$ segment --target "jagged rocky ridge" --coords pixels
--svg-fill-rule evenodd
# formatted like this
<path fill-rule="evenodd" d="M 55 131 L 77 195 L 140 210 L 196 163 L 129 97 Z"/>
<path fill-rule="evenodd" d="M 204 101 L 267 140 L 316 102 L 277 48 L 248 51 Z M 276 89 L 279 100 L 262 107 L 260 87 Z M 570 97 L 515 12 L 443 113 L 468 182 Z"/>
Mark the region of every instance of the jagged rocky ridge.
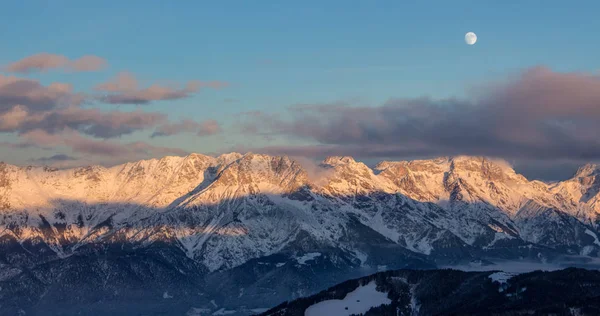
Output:
<path fill-rule="evenodd" d="M 330 157 L 318 165 L 301 164 L 287 157 L 233 153 L 215 157 L 196 154 L 135 162 L 109 168 L 94 167 L 60 170 L 43 167 L 22 167 L 0 164 L 0 284 L 0 300 L 16 308 L 23 304 L 6 286 L 20 280 L 29 286 L 21 291 L 34 291 L 30 300 L 42 304 L 49 290 L 69 267 L 89 266 L 100 287 L 107 293 L 115 276 L 146 280 L 139 285 L 158 281 L 141 271 L 187 276 L 185 285 L 177 284 L 188 291 L 179 295 L 186 298 L 200 286 L 208 305 L 268 304 L 301 296 L 354 275 L 363 275 L 371 269 L 414 267 L 424 268 L 475 260 L 486 262 L 495 258 L 552 261 L 564 255 L 597 257 L 599 253 L 600 169 L 594 165 L 583 166 L 572 179 L 553 184 L 527 180 L 504 162 L 478 157 L 455 157 L 405 162 L 382 162 L 372 169 L 350 157 Z M 219 304 L 209 303 L 208 297 L 220 299 Z M 264 290 L 274 285 L 280 287 L 275 291 Z M 233 290 L 239 298 L 228 299 Z M 70 280 L 75 287 L 80 279 Z"/>

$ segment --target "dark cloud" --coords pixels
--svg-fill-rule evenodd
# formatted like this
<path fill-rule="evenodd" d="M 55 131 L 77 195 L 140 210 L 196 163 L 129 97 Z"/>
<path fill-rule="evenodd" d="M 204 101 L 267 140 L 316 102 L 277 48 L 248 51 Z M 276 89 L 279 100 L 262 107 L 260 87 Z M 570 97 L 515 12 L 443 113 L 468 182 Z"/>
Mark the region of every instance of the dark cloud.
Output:
<path fill-rule="evenodd" d="M 572 178 L 576 172 L 582 165 L 582 161 L 565 161 L 541 160 L 534 161 L 525 160 L 521 161 L 515 161 L 511 164 L 515 170 L 525 176 L 529 179 L 533 179 L 545 181 L 558 181 Z"/>
<path fill-rule="evenodd" d="M 117 159 L 140 159 L 150 157 L 162 156 L 170 154 L 181 155 L 189 154 L 186 150 L 175 148 L 156 146 L 140 141 L 137 142 L 123 143 L 107 140 L 99 140 L 93 139 L 80 135 L 77 131 L 71 130 L 66 130 L 60 134 L 51 134 L 39 129 L 34 130 L 22 135 L 23 144 L 41 146 L 61 146 L 69 148 L 71 151 L 82 154 L 97 156 L 109 157 Z"/>
<path fill-rule="evenodd" d="M 155 132 L 150 137 L 169 136 L 185 132 L 194 133 L 199 136 L 208 136 L 216 134 L 221 132 L 221 128 L 217 121 L 213 120 L 207 120 L 202 122 L 198 122 L 191 120 L 186 119 L 179 122 L 173 123 L 169 123 L 159 126 Z"/>
<path fill-rule="evenodd" d="M 80 104 L 83 100 L 83 96 L 73 93 L 71 85 L 63 83 L 53 83 L 45 87 L 36 80 L 24 79 L 11 76 L 6 76 L 0 75 L 0 114 L 11 110 L 14 106 L 18 105 L 27 107 L 29 111 L 35 112 L 38 111 L 44 111 L 67 105 Z"/>
<path fill-rule="evenodd" d="M 75 161 L 78 159 L 77 158 L 64 154 L 58 154 L 48 157 L 43 157 L 35 159 L 31 159 L 31 161 L 41 163 L 50 163 L 64 161 Z"/>
<path fill-rule="evenodd" d="M 40 54 L 33 55 L 12 63 L 4 67 L 7 72 L 21 73 L 42 72 L 52 69 L 63 69 L 69 71 L 83 72 L 96 71 L 106 67 L 107 63 L 105 59 L 92 55 L 87 55 L 77 59 L 71 60 L 65 56 L 46 53 L 38 53 Z"/>
<path fill-rule="evenodd" d="M 0 147 L 5 147 L 13 149 L 17 149 L 36 148 L 40 148 L 42 147 L 35 144 L 19 142 L 8 142 L 2 141 L 4 142 L 0 142 Z"/>
<path fill-rule="evenodd" d="M 294 106 L 288 113 L 291 119 L 263 113 L 248 114 L 242 127 L 244 132 L 287 136 L 287 140 L 297 140 L 314 144 L 300 147 L 288 146 L 263 148 L 264 151 L 292 152 L 296 155 L 311 156 L 335 153 L 360 157 L 400 157 L 460 155 L 480 155 L 523 160 L 554 160 L 587 161 L 600 159 L 600 84 L 600 77 L 581 73 L 558 73 L 542 67 L 535 67 L 525 71 L 507 81 L 489 84 L 472 91 L 469 99 L 456 99 L 434 100 L 429 98 L 407 99 L 391 99 L 382 106 L 372 107 L 361 106 L 357 107 L 344 104 Z"/>
<path fill-rule="evenodd" d="M 112 111 L 104 112 L 97 109 L 87 109 L 76 107 L 59 108 L 53 111 L 40 112 L 36 113 L 29 113 L 25 107 L 15 106 L 12 110 L 0 115 L 0 132 L 10 132 L 25 133 L 32 130 L 40 129 L 50 133 L 59 133 L 66 129 L 72 129 L 88 135 L 100 138 L 113 138 L 154 127 L 160 124 L 168 122 L 167 115 L 162 113 L 137 111 L 129 112 Z"/>
<path fill-rule="evenodd" d="M 146 104 L 153 101 L 166 100 L 173 100 L 187 98 L 196 93 L 201 89 L 207 87 L 218 89 L 229 85 L 224 82 L 214 81 L 210 82 L 190 81 L 183 87 L 176 88 L 163 86 L 156 84 L 150 86 L 146 88 L 140 88 L 137 80 L 133 74 L 126 72 L 122 72 L 115 78 L 108 82 L 97 85 L 95 90 L 106 92 L 106 94 L 97 98 L 103 102 L 114 104 Z"/>
<path fill-rule="evenodd" d="M 158 128 L 155 135 L 173 135 L 178 133 L 191 131 L 203 136 L 219 132 L 220 128 L 216 121 L 195 122 L 191 120 L 175 123 L 169 122 L 167 114 L 157 112 L 147 112 L 139 110 L 130 112 L 114 111 L 103 111 L 98 109 L 81 107 L 83 96 L 73 93 L 71 85 L 60 83 L 54 83 L 47 86 L 41 85 L 38 81 L 13 77 L 7 77 L 0 75 L 0 132 L 24 134 L 30 131 L 39 129 L 52 134 L 60 133 L 66 129 L 75 130 L 86 135 L 104 139 L 118 137 L 139 131 Z M 119 87 L 127 86 L 127 79 L 119 83 Z M 193 83 L 188 89 L 196 89 Z"/>

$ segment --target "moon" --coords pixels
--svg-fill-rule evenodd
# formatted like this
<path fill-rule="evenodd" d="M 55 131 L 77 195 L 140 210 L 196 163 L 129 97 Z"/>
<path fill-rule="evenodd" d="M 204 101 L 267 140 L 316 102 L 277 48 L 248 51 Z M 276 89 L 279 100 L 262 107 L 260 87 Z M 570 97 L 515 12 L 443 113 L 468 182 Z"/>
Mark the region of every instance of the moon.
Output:
<path fill-rule="evenodd" d="M 476 43 L 477 39 L 477 38 L 476 34 L 472 32 L 469 32 L 465 34 L 465 42 L 469 45 L 474 45 Z"/>

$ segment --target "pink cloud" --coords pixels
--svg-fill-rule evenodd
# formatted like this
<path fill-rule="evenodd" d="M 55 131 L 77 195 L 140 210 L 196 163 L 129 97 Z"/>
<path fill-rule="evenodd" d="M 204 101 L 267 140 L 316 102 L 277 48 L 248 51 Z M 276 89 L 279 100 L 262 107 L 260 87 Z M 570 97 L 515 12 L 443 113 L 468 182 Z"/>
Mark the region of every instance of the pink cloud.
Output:
<path fill-rule="evenodd" d="M 16 106 L 4 113 L 0 113 L 0 131 L 5 132 L 17 132 L 22 134 L 32 130 L 43 130 L 49 133 L 59 133 L 67 129 L 76 130 L 87 135 L 100 138 L 112 138 L 155 127 L 161 124 L 167 124 L 168 120 L 167 115 L 159 112 L 144 112 L 139 110 L 130 112 L 112 111 L 103 111 L 96 109 L 89 109 L 77 107 L 71 107 L 61 108 L 43 112 L 30 112 L 25 106 Z"/>
<path fill-rule="evenodd" d="M 156 130 L 152 135 L 152 137 L 165 136 L 169 136 L 185 132 L 195 133 L 199 136 L 208 136 L 216 134 L 221 132 L 221 128 L 217 121 L 213 120 L 207 120 L 202 122 L 198 122 L 191 120 L 186 119 L 179 122 L 174 123 L 170 123 L 159 126 Z"/>
<path fill-rule="evenodd" d="M 138 82 L 134 75 L 128 72 L 121 72 L 114 78 L 110 81 L 97 85 L 95 89 L 100 91 L 113 92 L 129 92 L 134 91 L 138 89 Z"/>
<path fill-rule="evenodd" d="M 5 66 L 6 71 L 10 72 L 19 73 L 44 72 L 53 69 L 60 69 L 79 72 L 96 71 L 104 68 L 108 65 L 105 59 L 92 55 L 87 55 L 77 59 L 71 60 L 66 56 L 47 53 L 40 53 L 22 59 Z"/>
<path fill-rule="evenodd" d="M 69 64 L 69 68 L 75 71 L 84 72 L 98 71 L 104 68 L 108 65 L 106 60 L 97 56 L 91 55 L 87 55 L 73 61 Z"/>
<path fill-rule="evenodd" d="M 590 160 L 600 159 L 600 105 L 600 77 L 583 73 L 559 73 L 543 67 L 535 67 L 524 71 L 506 81 L 492 83 L 473 91 L 469 99 L 452 98 L 440 100 L 428 98 L 404 99 L 391 99 L 381 106 L 355 106 L 339 103 L 295 106 L 289 109 L 289 116 L 278 116 L 265 113 L 246 115 L 241 124 L 242 132 L 273 136 L 286 141 L 298 141 L 311 144 L 301 147 L 290 145 L 282 147 L 267 147 L 262 149 L 272 152 L 280 150 L 300 155 L 331 153 L 368 157 L 395 157 L 440 156 L 460 154 L 493 156 L 509 159 L 567 159 Z"/>
<path fill-rule="evenodd" d="M 114 111 L 106 111 L 90 108 L 83 108 L 79 106 L 84 100 L 84 96 L 74 93 L 71 85 L 64 83 L 53 83 L 45 87 L 35 80 L 0 75 L 0 132 L 10 133 L 15 132 L 21 134 L 37 129 L 43 130 L 49 133 L 59 133 L 66 129 L 76 130 L 84 134 L 99 138 L 111 138 L 118 137 L 142 130 L 158 128 L 158 133 L 173 135 L 178 133 L 191 131 L 203 136 L 219 132 L 219 125 L 214 121 L 196 122 L 189 119 L 179 123 L 169 122 L 167 114 L 156 112 L 149 112 L 138 110 L 130 112 Z M 130 76 L 124 75 L 113 85 L 104 88 L 117 91 L 137 88 L 137 82 Z M 155 96 L 164 93 L 160 87 L 151 89 L 151 93 Z"/>
<path fill-rule="evenodd" d="M 183 87 L 178 88 L 174 87 L 170 87 L 154 84 L 146 88 L 140 88 L 138 81 L 133 74 L 126 72 L 121 72 L 116 77 L 109 81 L 98 85 L 94 88 L 98 91 L 102 91 L 108 93 L 98 98 L 104 102 L 114 104 L 145 104 L 152 101 L 169 100 L 173 100 L 187 98 L 196 93 L 201 89 L 207 87 L 215 89 L 219 89 L 227 86 L 227 82 L 211 81 L 212 82 L 190 81 Z"/>
<path fill-rule="evenodd" d="M 81 103 L 84 98 L 80 95 L 72 92 L 72 85 L 64 83 L 53 83 L 48 86 L 44 86 L 35 80 L 19 78 L 12 76 L 4 76 L 0 74 L 0 113 L 10 110 L 16 105 L 26 106 L 31 111 L 43 111 L 62 106 L 77 104 Z"/>
<path fill-rule="evenodd" d="M 122 143 L 114 141 L 104 140 L 96 140 L 82 136 L 77 132 L 73 130 L 66 130 L 60 134 L 50 134 L 42 130 L 33 130 L 22 135 L 25 144 L 31 144 L 41 146 L 63 146 L 68 148 L 75 153 L 115 158 L 140 159 L 147 157 L 161 156 L 169 154 L 184 155 L 189 153 L 182 149 L 158 146 L 154 146 L 145 142 L 137 141 L 139 142 Z"/>
<path fill-rule="evenodd" d="M 4 113 L 0 113 L 0 131 L 11 131 L 15 130 L 21 126 L 27 119 L 29 114 L 24 106 L 15 106 L 10 110 Z"/>

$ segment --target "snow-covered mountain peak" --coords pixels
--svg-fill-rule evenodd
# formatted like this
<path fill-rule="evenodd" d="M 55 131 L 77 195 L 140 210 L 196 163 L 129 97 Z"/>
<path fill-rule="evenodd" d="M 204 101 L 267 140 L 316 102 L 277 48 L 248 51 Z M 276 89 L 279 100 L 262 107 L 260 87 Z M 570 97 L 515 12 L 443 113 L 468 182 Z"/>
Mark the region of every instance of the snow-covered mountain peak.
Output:
<path fill-rule="evenodd" d="M 189 155 L 184 158 L 187 160 L 211 160 L 216 158 L 209 156 L 197 153 L 190 153 Z"/>
<path fill-rule="evenodd" d="M 218 198 L 226 199 L 234 197 L 240 197 L 262 193 L 269 194 L 281 194 L 286 192 L 290 192 L 306 184 L 308 178 L 306 173 L 298 163 L 285 156 L 272 156 L 260 154 L 249 153 L 242 156 L 232 155 L 218 158 L 216 164 L 210 167 L 218 169 L 213 175 L 214 178 L 211 183 L 206 186 L 211 189 L 206 192 L 202 191 L 198 192 L 198 196 L 192 199 L 200 201 L 205 200 L 204 196 L 210 191 L 210 201 L 214 202 Z M 238 158 L 234 160 L 231 158 Z"/>
<path fill-rule="evenodd" d="M 354 158 L 349 156 L 327 156 L 323 162 L 326 164 L 334 166 L 336 165 L 343 164 L 355 164 L 356 162 Z"/>
<path fill-rule="evenodd" d="M 595 176 L 600 175 L 600 165 L 594 164 L 586 164 L 578 169 L 574 176 L 574 178 L 579 178 L 584 177 Z"/>
<path fill-rule="evenodd" d="M 352 157 L 333 156 L 324 160 L 322 165 L 331 170 L 327 178 L 326 184 L 322 187 L 325 193 L 337 196 L 353 196 L 359 194 L 363 194 L 367 195 L 374 192 L 396 192 L 397 188 L 389 179 L 376 175 L 373 170 L 363 163 L 355 161 Z"/>
<path fill-rule="evenodd" d="M 580 218 L 600 223 L 600 166 L 593 164 L 588 164 L 578 169 L 578 170 L 573 178 L 553 185 L 550 190 L 566 201 L 562 204 L 570 205 L 570 207 Z"/>
<path fill-rule="evenodd" d="M 231 163 L 243 157 L 243 155 L 239 153 L 235 152 L 230 152 L 232 153 L 226 153 L 222 154 L 217 157 L 218 163 L 221 165 L 226 165 Z M 247 155 L 250 154 L 252 153 L 248 153 Z"/>
<path fill-rule="evenodd" d="M 506 180 L 510 178 L 517 178 L 520 180 L 526 180 L 523 176 L 517 175 L 515 171 L 509 163 L 503 160 L 482 157 L 458 156 L 450 159 L 451 167 L 452 171 L 457 172 L 469 172 L 478 173 L 489 180 L 498 181 Z"/>

